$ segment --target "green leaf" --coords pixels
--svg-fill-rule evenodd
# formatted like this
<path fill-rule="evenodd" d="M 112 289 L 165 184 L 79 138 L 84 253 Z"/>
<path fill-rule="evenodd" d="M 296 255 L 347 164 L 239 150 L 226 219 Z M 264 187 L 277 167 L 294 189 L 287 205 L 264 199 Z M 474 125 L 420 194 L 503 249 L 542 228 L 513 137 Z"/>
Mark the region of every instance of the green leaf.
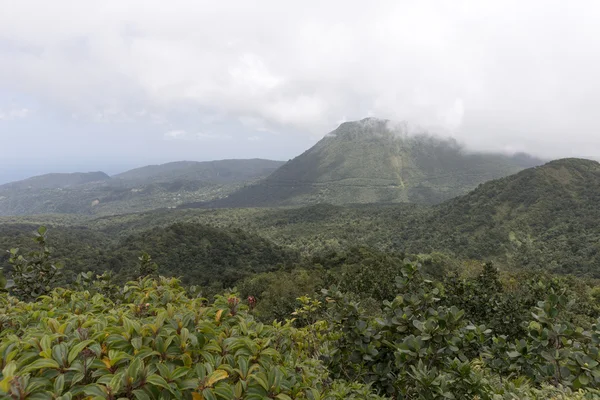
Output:
<path fill-rule="evenodd" d="M 205 400 L 217 400 L 216 396 L 213 393 L 210 389 L 204 389 L 202 392 L 202 394 Z"/>
<path fill-rule="evenodd" d="M 97 397 L 105 399 L 109 397 L 105 389 L 101 386 L 96 384 L 91 384 L 93 385 L 89 385 L 84 388 L 84 393 L 89 396 Z"/>
<path fill-rule="evenodd" d="M 64 374 L 60 374 L 55 378 L 54 383 L 54 392 L 57 396 L 58 395 L 62 394 L 64 388 L 64 384 L 65 380 Z"/>
<path fill-rule="evenodd" d="M 166 380 L 159 375 L 155 374 L 148 376 L 146 379 L 147 382 L 155 386 L 157 386 L 165 389 L 171 391 L 171 387 L 169 385 Z"/>
<path fill-rule="evenodd" d="M 152 400 L 150 396 L 144 391 L 139 389 L 135 390 L 134 389 L 133 393 L 136 399 L 139 400 Z"/>
<path fill-rule="evenodd" d="M 131 377 L 132 378 L 137 378 L 139 374 L 143 367 L 143 365 L 141 359 L 137 358 L 135 358 L 130 364 L 127 371 L 127 376 Z"/>
<path fill-rule="evenodd" d="M 72 347 L 68 354 L 68 363 L 71 364 L 79 355 L 85 348 L 95 342 L 92 340 L 86 340 L 77 344 Z"/>
<path fill-rule="evenodd" d="M 582 374 L 577 378 L 582 386 L 587 386 L 589 383 L 589 379 L 587 375 L 586 374 Z"/>
<path fill-rule="evenodd" d="M 517 351 L 511 351 L 507 352 L 507 353 L 510 358 L 516 358 L 522 356 L 520 355 L 522 354 Z"/>
<path fill-rule="evenodd" d="M 60 368 L 59 364 L 53 359 L 38 359 L 32 363 L 25 368 L 24 368 L 22 372 L 26 373 L 34 371 L 41 369 L 56 369 Z"/>

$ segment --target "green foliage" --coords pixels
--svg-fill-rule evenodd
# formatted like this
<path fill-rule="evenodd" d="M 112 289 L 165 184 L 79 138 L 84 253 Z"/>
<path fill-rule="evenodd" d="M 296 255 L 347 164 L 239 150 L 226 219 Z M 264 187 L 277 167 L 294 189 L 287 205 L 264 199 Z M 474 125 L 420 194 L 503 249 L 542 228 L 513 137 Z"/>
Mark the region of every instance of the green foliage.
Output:
<path fill-rule="evenodd" d="M 162 210 L 153 212 L 92 219 L 53 218 L 54 225 L 63 225 L 55 239 L 66 238 L 57 246 L 70 260 L 64 261 L 78 272 L 89 270 L 100 272 L 106 269 L 117 271 L 124 265 L 129 270 L 142 250 L 151 254 L 162 267 L 187 279 L 187 273 L 196 269 L 188 263 L 195 257 L 190 247 L 203 248 L 194 242 L 193 228 L 177 241 L 188 241 L 186 249 L 181 249 L 178 242 L 163 246 L 169 235 L 180 235 L 167 228 L 173 223 L 182 223 L 222 229 L 244 240 L 250 236 L 260 236 L 270 246 L 286 247 L 306 257 L 342 251 L 359 245 L 371 247 L 386 253 L 412 254 L 440 252 L 463 260 L 494 261 L 498 267 L 600 277 L 600 237 L 596 229 L 600 216 L 597 205 L 600 198 L 600 166 L 594 161 L 569 159 L 556 161 L 501 179 L 485 183 L 467 195 L 434 207 L 427 207 L 407 204 L 387 205 L 359 205 L 343 207 L 323 204 L 299 208 L 204 210 Z M 19 228 L 18 221 L 47 223 L 44 219 L 29 217 L 23 220 L 3 219 L 0 228 L 0 242 L 5 248 L 14 243 L 13 231 Z M 236 262 L 226 256 L 211 258 L 211 264 L 218 264 L 223 260 L 230 264 Z M 147 239 L 154 245 L 159 245 L 163 257 L 144 244 Z M 215 243 L 227 242 L 227 237 L 207 232 L 211 236 L 218 237 Z M 241 277 L 232 277 L 227 284 L 231 285 Z M 177 265 L 187 264 L 178 272 Z M 263 265 L 272 263 L 261 261 Z"/>
<path fill-rule="evenodd" d="M 505 335 L 494 335 L 493 331 L 478 321 L 466 317 L 465 311 L 450 304 L 444 286 L 423 278 L 420 265 L 406 261 L 400 268 L 401 274 L 396 279 L 397 295 L 393 301 L 383 301 L 382 317 L 374 317 L 350 296 L 334 288 L 323 291 L 325 298 L 323 303 L 302 297 L 302 306 L 294 315 L 310 324 L 305 328 L 306 336 L 302 338 L 308 352 L 321 355 L 335 378 L 368 383 L 379 392 L 397 398 L 417 399 L 468 398 L 494 399 L 589 398 L 595 398 L 598 394 L 600 371 L 598 367 L 600 335 L 595 324 L 588 332 L 564 320 L 573 316 L 565 309 L 576 304 L 564 295 L 551 295 L 533 311 L 534 320 L 524 322 L 523 335 L 509 341 Z M 505 289 L 492 265 L 488 264 L 476 279 L 478 293 L 503 293 Z M 515 312 L 511 309 L 497 308 L 500 321 Z M 529 311 L 525 309 L 521 311 L 526 320 Z"/>
<path fill-rule="evenodd" d="M 491 263 L 485 263 L 481 273 L 474 279 L 467 279 L 452 275 L 447 276 L 444 282 L 445 303 L 457 306 L 465 311 L 467 317 L 471 320 L 481 322 L 498 334 L 506 335 L 510 337 L 518 337 L 524 334 L 523 323 L 529 318 L 529 311 L 535 303 L 535 299 L 527 292 L 523 290 L 518 293 L 506 292 L 500 278 L 498 269 Z"/>
<path fill-rule="evenodd" d="M 490 400 L 565 398 L 585 399 L 600 396 L 600 312 L 597 302 L 598 290 L 574 278 L 501 273 L 489 262 L 477 273 L 437 254 L 404 257 L 364 247 L 356 247 L 312 257 L 293 269 L 258 273 L 239 282 L 240 294 L 222 292 L 210 303 L 203 288 L 185 287 L 175 278 L 156 277 L 157 266 L 148 254 L 141 253 L 136 279 L 120 285 L 122 278 L 112 273 L 81 272 L 72 283 L 23 300 L 4 292 L 0 297 L 0 397 L 43 399 L 308 399 L 413 399 L 418 400 L 474 398 Z M 46 246 L 46 230 L 41 227 L 35 241 L 46 250 L 20 262 L 52 266 Z M 175 227 L 188 233 L 185 224 Z"/>
<path fill-rule="evenodd" d="M 315 293 L 323 287 L 324 283 L 324 272 L 318 269 L 309 269 L 300 268 L 289 271 L 279 271 L 257 274 L 242 281 L 237 287 L 242 297 L 247 298 L 252 297 L 257 301 L 253 313 L 256 317 L 265 322 L 270 322 L 275 320 L 284 321 L 290 316 L 299 305 L 298 298 L 306 295 Z"/>
<path fill-rule="evenodd" d="M 504 357 L 496 353 L 496 357 L 489 362 L 494 368 L 503 372 L 524 374 L 534 381 L 540 383 L 550 383 L 576 389 L 592 387 L 596 388 L 600 386 L 600 370 L 598 360 L 600 353 L 600 325 L 594 324 L 589 331 L 576 326 L 564 319 L 564 310 L 573 305 L 564 294 L 556 294 L 551 291 L 546 300 L 539 302 L 532 315 L 533 319 L 527 325 L 527 336 L 511 343 L 507 342 L 505 337 L 499 337 L 495 339 L 495 350 L 500 349 L 505 353 Z"/>
<path fill-rule="evenodd" d="M 53 227 L 51 240 L 54 248 L 53 257 L 68 266 L 60 283 L 67 283 L 76 279 L 77 274 L 90 271 L 94 274 L 101 274 L 106 271 L 111 271 L 123 281 L 139 276 L 140 254 L 147 253 L 161 266 L 161 273 L 181 277 L 185 283 L 202 284 L 206 289 L 213 286 L 212 293 L 233 286 L 240 280 L 255 273 L 279 269 L 280 266 L 292 263 L 299 259 L 296 252 L 276 245 L 255 234 L 244 232 L 238 229 L 226 229 L 191 223 L 178 223 L 156 228 L 148 227 L 133 234 L 119 237 L 111 231 L 104 232 L 82 227 Z M 30 240 L 30 232 L 35 229 L 33 224 L 0 225 L 0 245 L 8 248 L 17 242 L 20 249 L 27 251 L 36 251 L 36 245 Z M 0 267 L 4 260 L 0 255 Z M 7 253 L 6 262 L 11 254 Z"/>
<path fill-rule="evenodd" d="M 9 251 L 10 256 L 9 261 L 12 268 L 11 275 L 11 279 L 5 287 L 9 288 L 12 294 L 25 301 L 33 300 L 42 295 L 46 294 L 51 290 L 62 267 L 62 264 L 53 262 L 51 258 L 51 251 L 46 242 L 46 235 L 47 229 L 41 226 L 36 233 L 35 240 L 39 250 L 29 252 L 26 256 L 20 254 L 18 247 Z"/>
<path fill-rule="evenodd" d="M 153 262 L 151 257 L 147 252 L 142 252 L 141 256 L 137 258 L 139 261 L 138 268 L 138 274 L 140 278 L 144 278 L 156 274 L 158 270 L 158 265 L 154 262 Z"/>
<path fill-rule="evenodd" d="M 366 385 L 331 380 L 317 359 L 308 359 L 294 349 L 293 336 L 296 330 L 287 325 L 268 326 L 257 322 L 247 314 L 244 307 L 231 306 L 234 296 L 220 296 L 209 306 L 204 299 L 189 299 L 176 279 L 143 279 L 127 283 L 122 289 L 121 304 L 116 304 L 101 294 L 59 288 L 33 303 L 23 303 L 6 296 L 0 298 L 0 310 L 8 317 L 0 332 L 0 391 L 10 398 L 45 399 L 116 399 L 120 398 L 145 399 L 302 399 L 380 398 L 368 392 Z"/>
<path fill-rule="evenodd" d="M 228 230 L 190 223 L 176 223 L 163 228 L 150 229 L 138 234 L 127 237 L 116 245 L 108 262 L 117 271 L 122 260 L 137 258 L 141 252 L 151 254 L 153 259 L 161 266 L 161 272 L 183 277 L 183 282 L 204 285 L 216 284 L 225 287 L 234 286 L 237 281 L 254 273 L 271 270 L 298 259 L 294 253 L 274 245 L 258 236 L 234 229 Z"/>

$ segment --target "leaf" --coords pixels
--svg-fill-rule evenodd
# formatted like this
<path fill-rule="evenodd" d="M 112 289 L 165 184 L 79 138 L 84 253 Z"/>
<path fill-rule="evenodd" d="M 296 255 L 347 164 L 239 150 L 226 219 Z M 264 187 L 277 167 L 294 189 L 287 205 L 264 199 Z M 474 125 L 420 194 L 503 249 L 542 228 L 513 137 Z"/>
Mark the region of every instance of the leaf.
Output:
<path fill-rule="evenodd" d="M 46 369 L 50 368 L 52 369 L 56 369 L 60 368 L 59 364 L 53 359 L 38 359 L 35 361 L 25 368 L 24 368 L 22 372 L 25 373 L 30 372 L 41 369 Z"/>
<path fill-rule="evenodd" d="M 226 371 L 222 370 L 217 370 L 215 371 L 209 375 L 208 380 L 206 385 L 211 387 L 216 383 L 221 380 L 228 378 L 229 374 Z"/>
<path fill-rule="evenodd" d="M 196 392 L 193 392 L 192 395 L 192 399 L 195 400 L 204 400 L 204 396 L 200 393 Z"/>
<path fill-rule="evenodd" d="M 577 378 L 582 386 L 585 386 L 589 384 L 589 379 L 586 374 L 582 374 Z"/>
<path fill-rule="evenodd" d="M 0 382 L 0 390 L 7 393 L 10 389 L 10 382 L 12 379 L 17 368 L 17 364 L 13 361 L 11 361 L 2 371 L 2 375 L 4 379 Z"/>
<path fill-rule="evenodd" d="M 507 352 L 507 353 L 510 358 L 516 358 L 522 356 L 520 355 L 522 354 L 517 351 L 511 351 Z"/>
<path fill-rule="evenodd" d="M 147 382 L 155 386 L 161 387 L 167 390 L 171 391 L 171 388 L 165 379 L 160 376 L 156 374 L 155 374 L 148 376 L 146 379 Z"/>
<path fill-rule="evenodd" d="M 59 374 L 56 378 L 54 382 L 54 393 L 57 395 L 62 394 L 64 388 L 65 378 L 64 374 Z"/>
<path fill-rule="evenodd" d="M 222 309 L 221 309 L 217 311 L 215 316 L 215 320 L 218 322 L 220 321 L 222 314 L 224 310 Z"/>
<path fill-rule="evenodd" d="M 204 389 L 202 392 L 202 394 L 206 400 L 217 400 L 215 395 L 214 395 L 210 389 Z"/>
<path fill-rule="evenodd" d="M 142 361 L 138 358 L 135 358 L 130 364 L 127 371 L 127 376 L 131 377 L 132 378 L 137 378 L 139 374 L 143 367 Z"/>
<path fill-rule="evenodd" d="M 93 385 L 89 385 L 84 388 L 84 393 L 89 396 L 98 397 L 105 399 L 107 398 L 107 394 L 105 390 L 102 386 L 95 384 L 91 384 Z"/>
<path fill-rule="evenodd" d="M 151 398 L 145 391 L 138 389 L 137 390 L 133 390 L 133 394 L 134 394 L 136 399 L 139 400 L 151 400 Z"/>
<path fill-rule="evenodd" d="M 72 347 L 68 354 L 68 363 L 71 364 L 79 355 L 86 347 L 95 342 L 92 340 L 85 340 Z"/>
<path fill-rule="evenodd" d="M 257 381 L 258 384 L 266 391 L 270 390 L 269 389 L 269 387 L 266 381 L 257 375 L 251 375 L 251 378 Z"/>
<path fill-rule="evenodd" d="M 292 400 L 288 395 L 282 393 L 278 394 L 275 398 L 275 399 L 284 400 Z"/>

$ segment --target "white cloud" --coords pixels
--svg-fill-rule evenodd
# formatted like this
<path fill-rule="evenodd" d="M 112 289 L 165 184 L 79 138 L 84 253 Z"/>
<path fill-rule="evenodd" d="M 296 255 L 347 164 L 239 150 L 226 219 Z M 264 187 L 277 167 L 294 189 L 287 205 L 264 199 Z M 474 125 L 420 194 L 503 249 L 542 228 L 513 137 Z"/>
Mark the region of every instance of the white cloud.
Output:
<path fill-rule="evenodd" d="M 188 134 L 186 131 L 182 130 L 173 130 L 169 131 L 164 134 L 164 138 L 167 139 L 171 140 L 175 139 L 184 138 L 188 136 Z"/>
<path fill-rule="evenodd" d="M 23 119 L 29 116 L 31 112 L 32 111 L 26 108 L 18 108 L 20 109 L 15 109 L 5 110 L 7 111 L 0 110 L 0 120 L 12 120 Z"/>
<path fill-rule="evenodd" d="M 172 130 L 164 133 L 164 138 L 168 140 L 187 140 L 210 141 L 228 141 L 232 139 L 232 136 L 224 134 L 216 134 L 200 132 L 192 133 L 188 132 L 184 130 Z"/>
<path fill-rule="evenodd" d="M 216 141 L 227 141 L 232 140 L 232 136 L 231 135 L 221 134 L 216 134 L 206 133 L 198 132 L 200 133 L 195 133 L 192 137 L 197 140 Z"/>
<path fill-rule="evenodd" d="M 596 74 L 600 63 L 600 2 L 572 2 L 567 10 L 562 2 L 502 0 L 492 1 L 458 0 L 454 2 L 384 0 L 373 3 L 343 0 L 290 2 L 267 0 L 257 3 L 238 1 L 221 3 L 209 1 L 109 0 L 97 2 L 22 0 L 3 3 L 0 20 L 0 88 L 34 95 L 80 116 L 120 118 L 144 109 L 161 123 L 191 109 L 222 120 L 251 121 L 257 128 L 281 132 L 302 132 L 306 137 L 321 136 L 343 119 L 354 120 L 370 115 L 448 129 L 460 139 L 477 148 L 525 148 L 548 154 L 560 154 L 574 134 L 578 140 L 572 151 L 600 150 L 596 111 L 600 105 L 600 75 Z M 203 136 L 185 135 L 198 140 L 216 140 L 209 134 Z"/>
<path fill-rule="evenodd" d="M 259 141 L 262 141 L 264 138 L 260 136 L 251 136 L 246 139 L 249 141 L 255 142 Z"/>

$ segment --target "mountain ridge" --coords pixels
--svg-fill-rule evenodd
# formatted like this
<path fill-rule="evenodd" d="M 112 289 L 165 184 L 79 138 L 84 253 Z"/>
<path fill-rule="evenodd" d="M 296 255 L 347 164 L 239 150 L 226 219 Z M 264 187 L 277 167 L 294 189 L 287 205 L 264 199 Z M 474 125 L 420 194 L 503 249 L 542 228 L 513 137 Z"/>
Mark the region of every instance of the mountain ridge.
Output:
<path fill-rule="evenodd" d="M 260 159 L 220 160 L 206 162 L 177 162 L 138 168 L 110 177 L 104 173 L 45 174 L 0 186 L 0 215 L 20 215 L 53 213 L 76 214 L 108 214 L 123 213 L 173 207 L 185 202 L 202 201 L 218 198 L 238 189 L 242 186 L 268 175 L 284 162 Z"/>
<path fill-rule="evenodd" d="M 597 233 L 597 225 L 600 217 L 600 163 L 589 159 L 567 158 L 552 161 L 540 166 L 526 169 L 516 174 L 484 183 L 466 195 L 452 199 L 439 205 L 430 213 L 409 222 L 413 229 L 409 232 L 398 232 L 398 241 L 410 243 L 409 249 L 450 251 L 468 258 L 495 258 L 514 266 L 565 273 L 583 274 L 592 271 L 594 276 L 600 276 L 600 246 Z"/>
<path fill-rule="evenodd" d="M 113 179 L 125 181 L 142 182 L 150 180 L 163 182 L 175 179 L 196 180 L 203 180 L 221 183 L 227 183 L 241 181 L 254 178 L 271 173 L 285 163 L 283 161 L 279 161 L 257 158 L 250 159 L 229 159 L 205 161 L 178 161 L 160 164 L 143 166 L 126 171 L 112 176 Z"/>
<path fill-rule="evenodd" d="M 309 149 L 285 164 L 262 181 L 233 193 L 226 198 L 204 204 L 189 204 L 181 207 L 245 207 L 311 204 L 325 202 L 334 204 L 392 202 L 414 202 L 434 204 L 467 192 L 483 182 L 517 172 L 527 167 L 542 164 L 541 160 L 521 153 L 511 156 L 493 153 L 479 153 L 467 152 L 453 139 L 445 139 L 419 132 L 413 135 L 407 127 L 391 130 L 390 121 L 368 118 L 359 121 L 345 122 Z"/>
<path fill-rule="evenodd" d="M 0 190 L 19 189 L 55 189 L 62 188 L 84 184 L 92 182 L 99 182 L 109 180 L 110 176 L 102 171 L 97 171 L 95 172 L 54 173 L 50 173 L 34 176 L 21 180 L 10 182 L 0 185 Z"/>

